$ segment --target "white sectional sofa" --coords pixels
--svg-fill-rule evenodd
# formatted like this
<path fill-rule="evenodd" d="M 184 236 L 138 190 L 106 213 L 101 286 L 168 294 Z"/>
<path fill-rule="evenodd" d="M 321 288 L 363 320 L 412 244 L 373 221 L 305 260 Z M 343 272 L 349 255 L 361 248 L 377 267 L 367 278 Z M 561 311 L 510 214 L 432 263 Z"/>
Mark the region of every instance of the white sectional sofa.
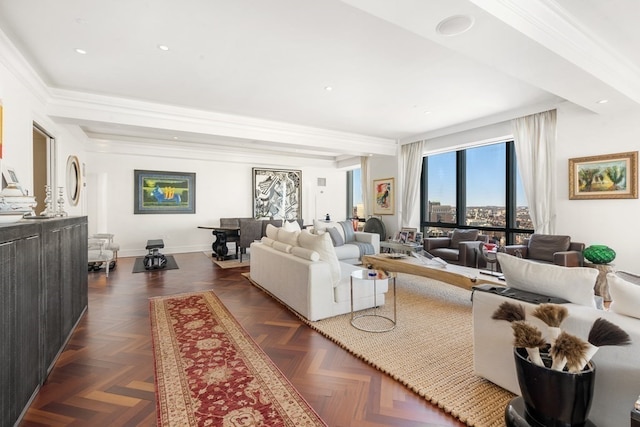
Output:
<path fill-rule="evenodd" d="M 251 253 L 250 276 L 253 281 L 306 319 L 314 321 L 350 312 L 351 307 L 350 286 L 350 276 L 352 272 L 361 268 L 339 261 L 334 250 L 329 234 L 315 235 L 306 230 L 300 232 L 283 230 L 268 225 L 267 236 L 260 241 L 252 243 L 250 249 Z M 354 307 L 356 311 L 374 306 L 373 285 L 358 283 L 354 288 Z M 384 305 L 388 284 L 385 280 L 377 283 L 377 294 L 375 299 L 376 305 Z"/>
<path fill-rule="evenodd" d="M 335 222 L 314 220 L 313 227 L 310 231 L 315 234 L 329 233 L 338 259 L 342 262 L 352 264 L 359 264 L 362 254 L 372 255 L 380 253 L 380 235 L 376 233 L 362 232 L 354 232 L 351 221 L 345 221 Z"/>
<path fill-rule="evenodd" d="M 583 267 L 565 267 L 537 264 L 504 254 L 499 254 L 499 261 L 505 276 L 506 286 L 553 297 L 562 298 L 571 302 L 565 304 L 570 315 L 561 325 L 561 329 L 586 340 L 594 321 L 601 317 L 615 324 L 628 333 L 632 341 L 631 345 L 601 347 L 592 359 L 596 366 L 596 377 L 594 393 L 589 419 L 598 426 L 622 426 L 629 425 L 630 412 L 640 393 L 640 287 L 610 273 L 608 279 L 614 300 L 609 311 L 598 310 L 595 305 L 593 289 L 597 276 L 597 270 Z M 546 326 L 539 320 L 531 315 L 537 304 L 516 300 L 505 295 L 499 289 L 497 294 L 475 290 L 473 294 L 474 373 L 516 394 L 520 394 L 513 353 L 513 335 L 510 323 L 491 319 L 492 315 L 502 302 L 507 301 L 522 304 L 527 312 L 527 320 L 539 327 L 541 331 L 546 331 Z"/>

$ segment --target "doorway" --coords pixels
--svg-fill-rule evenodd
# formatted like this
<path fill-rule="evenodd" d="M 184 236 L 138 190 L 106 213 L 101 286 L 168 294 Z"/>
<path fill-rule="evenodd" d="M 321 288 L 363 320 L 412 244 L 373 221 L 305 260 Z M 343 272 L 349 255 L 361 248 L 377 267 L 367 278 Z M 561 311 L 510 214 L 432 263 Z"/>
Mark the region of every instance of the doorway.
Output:
<path fill-rule="evenodd" d="M 55 139 L 45 132 L 41 127 L 34 123 L 33 128 L 33 195 L 36 198 L 37 206 L 33 209 L 37 216 L 44 212 L 46 207 L 45 201 L 46 195 L 45 185 L 50 185 L 53 192 L 55 188 Z"/>

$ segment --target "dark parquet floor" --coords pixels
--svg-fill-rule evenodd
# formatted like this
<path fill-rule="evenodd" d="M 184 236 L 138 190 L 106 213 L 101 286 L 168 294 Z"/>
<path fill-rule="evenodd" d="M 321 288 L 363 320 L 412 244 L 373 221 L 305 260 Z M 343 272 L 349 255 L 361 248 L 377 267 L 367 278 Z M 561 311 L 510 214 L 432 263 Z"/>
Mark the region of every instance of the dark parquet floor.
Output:
<path fill-rule="evenodd" d="M 458 427 L 463 425 L 386 375 L 381 373 L 348 353 L 302 323 L 284 307 L 250 284 L 242 275 L 248 268 L 222 269 L 213 264 L 206 253 L 175 254 L 179 270 L 132 273 L 134 258 L 120 258 L 116 269 L 106 278 L 104 272 L 89 272 L 89 308 L 54 368 L 24 417 L 21 426 L 152 426 L 156 425 L 152 352 L 149 317 L 149 297 L 205 290 L 213 290 L 239 321 L 329 426 L 357 426 L 368 427 L 389 426 Z"/>

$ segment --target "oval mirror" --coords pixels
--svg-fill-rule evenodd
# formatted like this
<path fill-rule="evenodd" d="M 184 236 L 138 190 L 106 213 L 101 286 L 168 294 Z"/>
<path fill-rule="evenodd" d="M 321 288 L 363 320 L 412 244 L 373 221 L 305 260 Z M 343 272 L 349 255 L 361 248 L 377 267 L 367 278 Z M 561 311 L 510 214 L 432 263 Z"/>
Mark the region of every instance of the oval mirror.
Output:
<path fill-rule="evenodd" d="M 78 204 L 80 198 L 81 186 L 81 169 L 79 161 L 76 156 L 69 156 L 67 160 L 66 177 L 67 197 L 70 205 L 75 206 Z"/>

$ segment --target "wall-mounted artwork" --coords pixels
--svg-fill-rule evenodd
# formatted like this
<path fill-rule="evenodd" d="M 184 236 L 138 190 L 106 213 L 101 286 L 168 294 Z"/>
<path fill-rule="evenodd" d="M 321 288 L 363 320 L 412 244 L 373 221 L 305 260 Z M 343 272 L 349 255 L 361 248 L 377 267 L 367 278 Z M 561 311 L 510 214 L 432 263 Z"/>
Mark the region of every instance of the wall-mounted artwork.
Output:
<path fill-rule="evenodd" d="M 638 175 L 637 171 L 638 151 L 569 159 L 569 199 L 603 199 L 638 198 Z"/>
<path fill-rule="evenodd" d="M 134 214 L 191 214 L 195 213 L 195 196 L 196 184 L 195 173 L 171 172 L 139 170 L 134 170 L 135 179 L 134 184 Z"/>
<path fill-rule="evenodd" d="M 297 219 L 302 218 L 301 206 L 302 188 L 302 170 L 282 170 L 253 168 L 253 216 L 257 219 L 267 218 L 282 219 Z"/>
<path fill-rule="evenodd" d="M 373 194 L 375 198 L 374 207 L 373 211 L 374 215 L 394 215 L 395 197 L 395 193 L 394 178 L 384 178 L 384 179 L 373 180 Z"/>

